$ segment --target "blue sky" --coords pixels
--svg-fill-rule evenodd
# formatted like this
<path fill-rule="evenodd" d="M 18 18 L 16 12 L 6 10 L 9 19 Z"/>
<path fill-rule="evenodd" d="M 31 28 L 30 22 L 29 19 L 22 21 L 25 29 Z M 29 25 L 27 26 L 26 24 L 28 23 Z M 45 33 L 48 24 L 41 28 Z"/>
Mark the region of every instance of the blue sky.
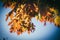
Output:
<path fill-rule="evenodd" d="M 12 10 L 10 8 L 6 8 L 2 7 L 2 3 L 0 1 L 0 39 L 2 40 L 4 38 L 7 40 L 45 40 L 46 39 L 51 40 L 56 39 L 60 39 L 59 36 L 60 38 L 60 28 L 56 27 L 53 23 L 47 22 L 46 26 L 44 26 L 44 24 L 38 20 L 37 20 L 34 18 L 31 19 L 32 23 L 35 23 L 33 24 L 37 27 L 35 27 L 35 31 L 31 33 L 30 32 L 30 36 L 27 32 L 22 33 L 24 34 L 18 35 L 15 33 L 10 33 L 9 30 L 10 26 L 8 26 L 9 19 L 6 23 L 6 20 L 5 22 L 6 14 Z"/>

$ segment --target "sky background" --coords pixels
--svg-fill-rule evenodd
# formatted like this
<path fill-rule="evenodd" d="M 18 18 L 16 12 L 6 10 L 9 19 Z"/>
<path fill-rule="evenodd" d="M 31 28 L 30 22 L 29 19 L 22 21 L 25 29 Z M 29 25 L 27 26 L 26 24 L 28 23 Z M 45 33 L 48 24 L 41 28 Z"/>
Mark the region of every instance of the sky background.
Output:
<path fill-rule="evenodd" d="M 26 32 L 22 33 L 24 34 L 18 35 L 15 33 L 10 33 L 9 30 L 10 26 L 8 26 L 9 18 L 7 22 L 5 21 L 6 15 L 6 14 L 10 12 L 12 10 L 10 8 L 6 8 L 1 5 L 4 3 L 0 2 L 0 40 L 6 39 L 7 40 L 59 40 L 60 38 L 60 28 L 59 28 L 52 23 L 48 22 L 47 23 L 45 27 L 44 24 L 38 20 L 37 20 L 34 18 L 31 19 L 32 23 L 35 23 L 33 24 L 37 27 L 35 27 L 35 31 L 29 34 Z"/>

